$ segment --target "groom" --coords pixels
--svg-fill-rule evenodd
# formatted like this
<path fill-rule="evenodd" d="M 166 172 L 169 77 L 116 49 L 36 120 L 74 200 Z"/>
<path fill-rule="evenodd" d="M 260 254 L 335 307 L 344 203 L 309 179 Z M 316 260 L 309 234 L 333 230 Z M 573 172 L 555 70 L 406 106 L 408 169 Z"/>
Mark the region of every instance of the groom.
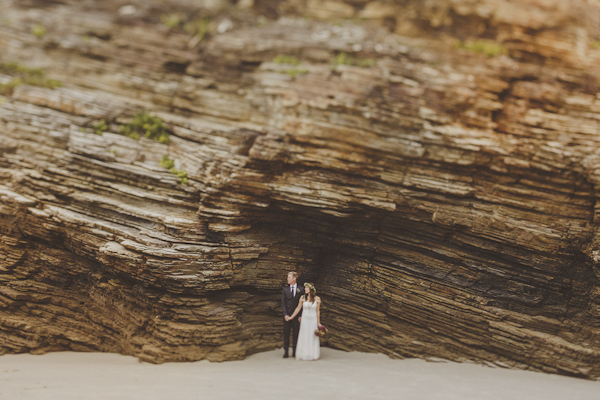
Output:
<path fill-rule="evenodd" d="M 282 293 L 282 302 L 283 316 L 291 316 L 297 307 L 300 299 L 304 292 L 304 288 L 298 288 L 297 281 L 297 272 L 289 272 L 287 278 L 288 285 L 284 286 Z M 300 310 L 299 314 L 293 319 L 289 321 L 284 321 L 284 353 L 283 358 L 288 358 L 289 356 L 288 352 L 290 331 L 292 332 L 293 357 L 295 357 L 297 341 L 302 310 Z"/>

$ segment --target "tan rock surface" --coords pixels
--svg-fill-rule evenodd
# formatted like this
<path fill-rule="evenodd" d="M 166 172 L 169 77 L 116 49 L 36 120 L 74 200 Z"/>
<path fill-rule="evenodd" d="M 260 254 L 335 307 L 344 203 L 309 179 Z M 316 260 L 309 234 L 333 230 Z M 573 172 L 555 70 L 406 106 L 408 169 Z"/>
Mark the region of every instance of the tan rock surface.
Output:
<path fill-rule="evenodd" d="M 287 270 L 299 270 L 302 281 L 313 280 L 324 300 L 323 320 L 332 330 L 326 344 L 335 348 L 386 353 L 394 357 L 442 357 L 593 378 L 600 377 L 600 241 L 596 213 L 600 140 L 600 89 L 594 63 L 598 58 L 597 4 L 578 0 L 566 16 L 561 2 L 472 2 L 468 1 L 408 2 L 390 26 L 391 2 L 311 2 L 311 7 L 291 0 L 274 8 L 265 2 L 254 2 L 254 12 L 283 14 L 269 21 L 248 11 L 206 5 L 202 10 L 187 1 L 115 3 L 45 2 L 0 0 L 0 62 L 39 68 L 64 85 L 53 89 L 21 84 L 0 99 L 0 353 L 72 350 L 121 352 L 152 362 L 192 360 L 230 360 L 281 346 L 281 318 L 278 294 Z M 161 117 L 170 132 L 169 144 L 118 134 L 140 109 Z M 372 18 L 373 22 L 309 20 L 293 14 L 318 9 Z M 466 44 L 479 38 L 502 45 L 507 54 L 487 58 Z M 166 154 L 188 177 L 188 186 L 159 162 Z M 185 31 L 184 22 L 205 21 L 207 36 Z M 178 13 L 180 25 L 170 30 L 160 17 Z M 296 56 L 300 65 L 276 63 L 277 55 Z M 406 22 L 417 37 L 398 36 Z M 104 118 L 106 130 L 98 136 L 93 129 Z M 12 81 L 6 73 L 0 83 Z"/>

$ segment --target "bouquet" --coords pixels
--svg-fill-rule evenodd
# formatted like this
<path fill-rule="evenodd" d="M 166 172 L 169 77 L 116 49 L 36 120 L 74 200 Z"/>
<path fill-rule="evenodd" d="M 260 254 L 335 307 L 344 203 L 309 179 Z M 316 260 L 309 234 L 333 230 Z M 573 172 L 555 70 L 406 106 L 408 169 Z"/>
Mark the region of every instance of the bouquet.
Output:
<path fill-rule="evenodd" d="M 324 326 L 322 325 L 314 332 L 316 336 L 321 337 L 323 337 L 328 331 L 328 329 Z"/>

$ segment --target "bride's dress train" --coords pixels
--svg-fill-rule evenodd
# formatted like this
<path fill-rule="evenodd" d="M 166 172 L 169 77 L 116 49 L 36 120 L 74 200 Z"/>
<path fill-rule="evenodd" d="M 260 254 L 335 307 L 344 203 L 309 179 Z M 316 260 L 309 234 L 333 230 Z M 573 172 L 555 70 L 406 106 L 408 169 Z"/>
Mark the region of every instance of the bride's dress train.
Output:
<path fill-rule="evenodd" d="M 300 329 L 297 341 L 296 352 L 296 360 L 318 360 L 320 357 L 320 343 L 319 338 L 314 332 L 318 329 L 317 314 L 317 302 L 304 301 L 302 310 L 302 317 L 300 325 Z"/>

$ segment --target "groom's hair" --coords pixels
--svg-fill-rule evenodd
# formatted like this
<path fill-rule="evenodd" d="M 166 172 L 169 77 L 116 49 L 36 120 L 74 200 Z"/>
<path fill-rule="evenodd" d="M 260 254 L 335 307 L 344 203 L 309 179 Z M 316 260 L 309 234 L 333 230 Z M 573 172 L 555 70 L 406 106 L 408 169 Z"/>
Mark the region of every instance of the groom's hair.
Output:
<path fill-rule="evenodd" d="M 290 275 L 290 273 L 293 277 L 297 278 L 298 276 L 297 272 L 293 271 L 292 271 L 287 274 Z"/>

